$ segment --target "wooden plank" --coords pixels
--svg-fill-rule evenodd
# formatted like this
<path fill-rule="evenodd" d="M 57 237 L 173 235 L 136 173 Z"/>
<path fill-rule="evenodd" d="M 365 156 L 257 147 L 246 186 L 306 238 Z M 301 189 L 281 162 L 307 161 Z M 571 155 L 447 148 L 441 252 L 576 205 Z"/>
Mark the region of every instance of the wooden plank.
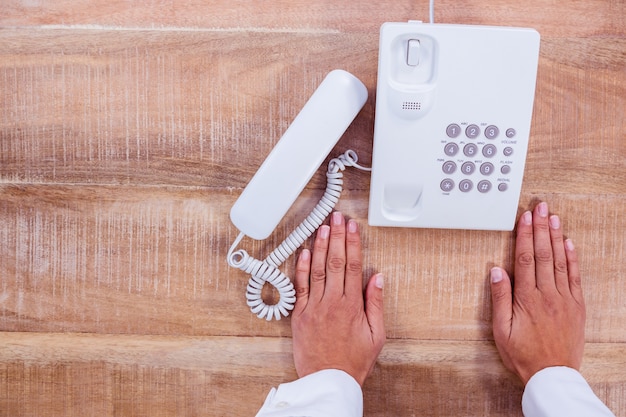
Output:
<path fill-rule="evenodd" d="M 516 377 L 504 370 L 494 345 L 488 343 L 461 341 L 445 341 L 439 342 L 404 340 L 393 340 L 386 344 L 371 379 L 366 382 L 364 392 L 366 415 L 428 415 L 449 416 L 458 415 L 521 416 L 520 404 L 523 387 Z M 623 368 L 626 363 L 626 351 L 623 344 L 587 344 L 582 372 L 598 395 L 619 415 L 622 408 L 625 388 Z"/>
<path fill-rule="evenodd" d="M 91 416 L 130 415 L 174 416 L 187 415 L 253 415 L 254 409 L 259 407 L 270 386 L 266 381 L 288 380 L 295 377 L 290 365 L 291 357 L 289 340 L 249 338 L 177 338 L 104 336 L 61 334 L 3 333 L 0 350 L 0 414 L 8 416 L 26 415 L 53 416 L 87 415 Z M 246 400 L 233 402 L 242 392 L 246 393 Z"/>
<path fill-rule="evenodd" d="M 377 35 L 270 33 L 151 31 L 51 30 L 0 30 L 0 123 L 0 180 L 16 183 L 39 183 L 160 184 L 243 188 L 325 74 L 339 64 L 354 73 L 367 84 L 371 92 L 368 104 L 332 154 L 355 148 L 364 162 L 370 162 L 376 73 Z M 597 38 L 575 39 L 544 40 L 538 80 L 536 105 L 525 179 L 526 188 L 535 192 L 563 191 L 577 194 L 582 188 L 599 194 L 623 193 L 626 189 L 626 83 L 626 39 L 616 39 L 609 43 Z M 351 186 L 366 190 L 367 181 Z M 360 53 L 354 53 L 355 44 L 360 45 Z M 319 180 L 310 187 L 322 188 Z"/>
<path fill-rule="evenodd" d="M 0 407 L 6 415 L 37 415 L 43 417 L 78 415 L 150 415 L 157 416 L 184 415 L 254 415 L 271 387 L 296 378 L 291 357 L 291 342 L 289 338 L 217 337 L 213 338 L 66 334 L 3 333 L 0 338 Z M 492 343 L 476 342 L 394 340 L 387 343 L 371 376 L 364 386 L 365 416 L 404 415 L 456 416 L 461 415 L 520 416 L 521 383 L 504 369 Z M 625 411 L 623 401 L 626 379 L 623 369 L 626 364 L 626 344 L 587 344 L 582 371 L 598 395 L 619 416 Z"/>
<path fill-rule="evenodd" d="M 409 0 L 386 0 L 374 2 L 337 2 L 326 0 L 313 2 L 281 0 L 264 3 L 262 10 L 254 2 L 217 0 L 209 2 L 190 1 L 174 4 L 165 0 L 145 2 L 126 2 L 122 0 L 95 3 L 87 0 L 28 1 L 4 0 L 3 13 L 0 17 L 0 26 L 77 25 L 92 25 L 122 27 L 242 28 L 246 30 L 261 28 L 275 31 L 292 30 L 307 32 L 330 29 L 349 32 L 375 32 L 384 21 L 428 20 L 428 2 L 415 3 Z M 623 2 L 595 0 L 557 4 L 549 0 L 535 0 L 522 3 L 503 0 L 484 2 L 459 3 L 452 0 L 437 0 L 435 4 L 435 22 L 447 23 L 503 25 L 533 27 L 550 36 L 596 36 L 606 34 L 624 34 L 626 9 Z"/>
<path fill-rule="evenodd" d="M 0 274 L 2 278 L 1 328 L 10 330 L 47 331 L 93 331 L 111 333 L 200 334 L 253 334 L 266 328 L 270 334 L 279 335 L 289 331 L 287 324 L 271 326 L 249 314 L 245 305 L 246 276 L 230 269 L 226 263 L 226 252 L 235 235 L 225 216 L 234 199 L 230 194 L 211 190 L 169 190 L 164 188 L 128 189 L 113 187 L 63 187 L 39 188 L 3 186 L 1 207 L 3 229 L 0 244 L 3 257 Z"/>
<path fill-rule="evenodd" d="M 377 35 L 319 35 L 226 32 L 96 31 L 42 31 L 34 30 L 0 30 L 0 178 L 9 182 L 118 183 L 187 185 L 207 185 L 217 187 L 243 187 L 326 74 L 339 63 L 373 87 L 376 50 L 373 46 Z M 349 133 L 350 138 L 362 137 L 356 150 L 371 149 L 372 102 Z M 349 47 L 358 42 L 369 48 L 356 55 Z"/>
<path fill-rule="evenodd" d="M 202 188 L 5 185 L 0 186 L 0 275 L 0 329 L 15 331 L 59 331 L 108 333 L 212 335 L 290 335 L 289 322 L 267 323 L 251 315 L 245 305 L 246 275 L 227 266 L 225 258 L 237 232 L 228 220 L 228 212 L 238 193 Z M 388 276 L 386 291 L 386 319 L 389 338 L 490 340 L 491 312 L 487 273 L 495 263 L 510 268 L 514 234 L 503 232 L 376 228 L 367 226 L 367 192 L 347 190 L 337 208 L 360 222 L 363 232 L 366 271 L 381 271 Z M 588 308 L 588 341 L 626 341 L 626 289 L 621 283 L 621 261 L 626 255 L 624 241 L 626 196 L 607 196 L 590 201 L 587 196 L 549 195 L 525 195 L 520 207 L 530 207 L 537 198 L 548 200 L 554 212 L 561 214 L 565 231 L 579 248 Z M 315 190 L 306 192 L 269 240 L 257 242 L 245 238 L 240 246 L 256 257 L 265 257 L 305 217 L 321 195 Z M 346 184 L 362 172 L 350 171 L 346 175 Z M 293 258 L 286 263 L 284 271 L 293 273 Z"/>

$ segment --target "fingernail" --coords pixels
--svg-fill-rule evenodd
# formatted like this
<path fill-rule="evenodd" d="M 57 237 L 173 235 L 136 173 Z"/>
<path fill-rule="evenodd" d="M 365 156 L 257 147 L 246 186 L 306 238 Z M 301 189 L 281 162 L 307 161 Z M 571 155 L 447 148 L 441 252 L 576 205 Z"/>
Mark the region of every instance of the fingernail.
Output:
<path fill-rule="evenodd" d="M 384 285 L 384 279 L 383 274 L 380 274 L 380 273 L 376 275 L 375 280 L 375 286 L 380 289 L 382 289 Z"/>
<path fill-rule="evenodd" d="M 494 283 L 494 284 L 499 282 L 502 281 L 503 277 L 502 272 L 500 268 L 499 268 L 496 267 L 491 269 L 490 274 L 491 282 Z"/>
<path fill-rule="evenodd" d="M 547 217 L 548 215 L 548 208 L 547 203 L 543 202 L 541 202 L 538 206 L 538 212 L 541 217 Z"/>
<path fill-rule="evenodd" d="M 353 220 L 349 220 L 348 223 L 348 231 L 351 233 L 353 233 L 357 232 L 358 228 L 357 222 Z"/>
<path fill-rule="evenodd" d="M 319 229 L 319 236 L 324 239 L 328 238 L 330 229 L 327 225 L 322 225 Z"/>
<path fill-rule="evenodd" d="M 335 211 L 332 216 L 332 219 L 333 225 L 341 225 L 341 224 L 343 220 L 343 214 L 342 216 L 341 212 Z"/>
<path fill-rule="evenodd" d="M 530 211 L 526 211 L 522 216 L 522 220 L 525 225 L 531 225 L 532 223 L 532 215 Z"/>
<path fill-rule="evenodd" d="M 303 249 L 300 255 L 300 259 L 303 261 L 309 261 L 310 259 L 311 254 L 309 250 L 307 249 Z"/>
<path fill-rule="evenodd" d="M 573 243 L 571 239 L 567 239 L 565 242 L 566 249 L 569 251 L 573 251 L 575 248 Z"/>
<path fill-rule="evenodd" d="M 549 222 L 551 228 L 555 230 L 559 229 L 560 227 L 560 220 L 558 216 L 556 215 L 554 215 L 550 217 Z"/>

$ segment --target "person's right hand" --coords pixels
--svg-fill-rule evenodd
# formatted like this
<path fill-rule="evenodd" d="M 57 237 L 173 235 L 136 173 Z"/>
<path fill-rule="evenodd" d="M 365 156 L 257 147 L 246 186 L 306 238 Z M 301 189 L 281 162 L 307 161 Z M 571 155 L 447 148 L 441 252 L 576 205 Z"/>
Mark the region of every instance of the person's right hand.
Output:
<path fill-rule="evenodd" d="M 585 306 L 582 291 L 577 255 L 571 240 L 564 240 L 559 218 L 555 215 L 549 217 L 547 203 L 539 203 L 533 212 L 525 212 L 518 222 L 515 255 L 514 286 L 505 270 L 496 267 L 491 270 L 491 286 L 493 309 L 493 332 L 496 345 L 506 367 L 520 377 L 524 384 L 537 372 L 550 366 L 566 366 L 579 370 L 582 360 L 584 345 Z"/>
<path fill-rule="evenodd" d="M 383 278 L 380 273 L 371 277 L 364 291 L 362 281 L 362 257 L 360 235 L 357 223 L 353 220 L 346 222 L 342 214 L 336 211 L 331 217 L 331 226 L 321 225 L 316 237 L 312 254 L 307 250 L 303 250 L 297 262 L 295 279 L 296 301 L 292 316 L 293 352 L 297 375 L 302 377 L 324 369 L 338 369 L 350 374 L 361 386 L 370 373 L 385 342 L 385 334 L 383 316 Z"/>

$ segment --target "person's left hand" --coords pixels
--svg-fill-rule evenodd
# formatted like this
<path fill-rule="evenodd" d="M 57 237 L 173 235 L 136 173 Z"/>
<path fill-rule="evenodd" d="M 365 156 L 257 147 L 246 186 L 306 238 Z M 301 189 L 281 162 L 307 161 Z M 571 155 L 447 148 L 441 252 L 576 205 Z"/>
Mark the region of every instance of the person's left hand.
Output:
<path fill-rule="evenodd" d="M 362 260 L 360 236 L 356 222 L 351 220 L 346 223 L 342 214 L 336 211 L 331 217 L 331 226 L 322 225 L 317 234 L 312 253 L 306 249 L 302 251 L 298 260 L 295 278 L 296 302 L 292 315 L 293 352 L 297 376 L 302 377 L 324 369 L 338 369 L 347 372 L 362 386 L 372 369 L 385 341 L 385 333 L 383 319 L 383 277 L 379 274 L 371 277 L 364 293 L 362 286 Z"/>

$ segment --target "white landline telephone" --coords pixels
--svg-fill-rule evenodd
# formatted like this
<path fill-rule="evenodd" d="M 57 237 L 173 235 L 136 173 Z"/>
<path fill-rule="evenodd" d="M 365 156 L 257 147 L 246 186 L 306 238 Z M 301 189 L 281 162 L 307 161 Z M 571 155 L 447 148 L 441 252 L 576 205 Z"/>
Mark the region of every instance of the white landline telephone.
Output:
<path fill-rule="evenodd" d="M 375 226 L 512 230 L 517 211 L 531 122 L 539 48 L 539 34 L 531 29 L 500 27 L 409 23 L 386 23 L 381 27 L 372 169 L 368 223 Z M 228 252 L 228 264 L 251 275 L 246 293 L 247 303 L 253 313 L 268 320 L 288 315 L 295 302 L 295 290 L 289 278 L 277 268 L 310 237 L 333 209 L 342 191 L 342 171 L 348 166 L 369 170 L 359 165 L 356 154 L 350 150 L 329 162 L 326 192 L 310 215 L 264 260 L 255 259 L 244 250 L 235 250 L 245 235 L 261 241 L 269 236 L 366 102 L 368 93 L 365 85 L 347 71 L 335 70 L 328 74 L 286 131 L 232 207 L 229 217 L 240 233 Z M 265 304 L 261 294 L 266 282 L 274 286 L 281 299 L 274 305 Z"/>

